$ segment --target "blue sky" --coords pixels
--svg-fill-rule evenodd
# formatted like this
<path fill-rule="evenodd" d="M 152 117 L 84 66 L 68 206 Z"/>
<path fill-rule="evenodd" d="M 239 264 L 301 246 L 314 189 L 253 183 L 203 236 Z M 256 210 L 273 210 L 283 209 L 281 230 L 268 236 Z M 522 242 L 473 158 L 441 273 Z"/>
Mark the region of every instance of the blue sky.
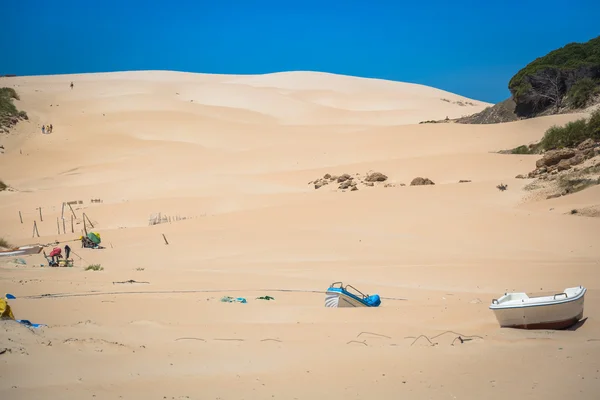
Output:
<path fill-rule="evenodd" d="M 509 97 L 507 86 L 509 78 L 530 61 L 570 42 L 583 42 L 600 35 L 600 1 L 583 0 L 559 1 L 552 0 L 490 1 L 445 1 L 439 0 L 408 2 L 388 0 L 355 1 L 277 0 L 244 1 L 222 0 L 209 1 L 71 0 L 19 0 L 6 2 L 1 8 L 3 16 L 0 26 L 0 74 L 30 75 L 150 69 L 163 69 L 196 72 L 250 74 L 297 70 L 320 71 L 425 84 L 483 101 L 497 102 Z"/>

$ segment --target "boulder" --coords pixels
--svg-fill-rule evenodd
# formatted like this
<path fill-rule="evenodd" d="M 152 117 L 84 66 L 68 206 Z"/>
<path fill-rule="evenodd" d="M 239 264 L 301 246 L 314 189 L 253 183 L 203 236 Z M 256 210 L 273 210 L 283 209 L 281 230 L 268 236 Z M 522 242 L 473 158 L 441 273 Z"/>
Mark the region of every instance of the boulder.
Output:
<path fill-rule="evenodd" d="M 595 156 L 595 150 L 594 148 L 590 148 L 582 151 L 584 158 L 591 158 Z"/>
<path fill-rule="evenodd" d="M 346 189 L 352 186 L 352 181 L 350 180 L 345 180 L 339 184 L 339 189 Z"/>
<path fill-rule="evenodd" d="M 382 182 L 387 180 L 388 178 L 387 176 L 379 172 L 372 172 L 374 173 L 370 173 L 366 176 L 365 181 L 370 182 Z"/>
<path fill-rule="evenodd" d="M 581 151 L 593 148 L 597 144 L 590 138 L 588 138 L 577 146 L 577 149 Z"/>
<path fill-rule="evenodd" d="M 323 179 L 319 179 L 314 182 L 315 189 L 317 189 L 321 188 L 321 187 L 329 184 L 329 181 Z"/>
<path fill-rule="evenodd" d="M 353 177 L 348 174 L 343 174 L 337 178 L 337 182 L 340 183 L 344 182 L 348 180 L 353 179 Z"/>
<path fill-rule="evenodd" d="M 570 159 L 576 155 L 576 151 L 572 149 L 564 148 L 566 149 L 552 150 L 545 153 L 542 158 L 536 161 L 536 167 L 539 168 L 546 166 L 546 167 L 551 166 L 558 164 L 561 160 L 566 159 Z"/>
<path fill-rule="evenodd" d="M 459 180 L 459 183 L 467 183 L 471 182 L 471 180 Z"/>
<path fill-rule="evenodd" d="M 570 159 L 563 159 L 558 163 L 557 168 L 558 171 L 562 171 L 570 169 L 571 167 Z"/>
<path fill-rule="evenodd" d="M 410 185 L 412 186 L 421 185 L 435 185 L 435 183 L 429 179 L 427 178 L 417 177 L 412 180 Z"/>
<path fill-rule="evenodd" d="M 351 191 L 357 191 L 358 190 L 357 186 L 352 186 Z"/>
<path fill-rule="evenodd" d="M 526 177 L 521 174 L 518 175 L 514 178 L 519 179 L 526 179 Z"/>
<path fill-rule="evenodd" d="M 326 173 L 323 177 L 323 179 L 330 179 L 331 177 L 331 175 L 327 173 L 327 175 Z"/>
<path fill-rule="evenodd" d="M 572 166 L 580 164 L 585 161 L 585 158 L 583 154 L 581 153 L 577 153 L 575 156 L 569 159 L 568 160 L 568 161 L 570 164 Z M 562 159 L 561 162 L 563 161 Z"/>
<path fill-rule="evenodd" d="M 370 187 L 374 186 L 374 183 L 373 182 L 368 182 L 364 184 L 367 186 L 372 186 Z"/>

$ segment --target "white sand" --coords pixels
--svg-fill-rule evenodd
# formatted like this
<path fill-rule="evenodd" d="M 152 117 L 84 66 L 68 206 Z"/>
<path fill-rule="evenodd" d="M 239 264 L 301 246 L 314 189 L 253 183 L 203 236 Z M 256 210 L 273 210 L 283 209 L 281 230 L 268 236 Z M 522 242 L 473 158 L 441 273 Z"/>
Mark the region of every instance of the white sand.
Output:
<path fill-rule="evenodd" d="M 505 399 L 596 399 L 600 390 L 600 219 L 568 215 L 570 208 L 600 204 L 598 187 L 558 199 L 524 202 L 526 181 L 513 178 L 534 168 L 538 156 L 502 155 L 494 152 L 539 140 L 549 126 L 575 119 L 582 115 L 555 116 L 497 125 L 417 124 L 425 120 L 453 118 L 478 112 L 489 104 L 425 86 L 310 72 L 283 73 L 258 76 L 228 76 L 148 71 L 123 73 L 1 78 L 0 86 L 15 86 L 22 98 L 16 105 L 31 117 L 0 141 L 7 149 L 0 157 L 0 178 L 19 191 L 0 193 L 0 234 L 16 245 L 76 239 L 80 236 L 82 211 L 96 224 L 106 250 L 83 249 L 74 241 L 75 269 L 41 269 L 42 255 L 28 256 L 24 267 L 0 258 L 0 294 L 11 293 L 20 298 L 9 301 L 17 318 L 50 325 L 35 332 L 11 323 L 0 323 L 0 347 L 12 350 L 0 355 L 0 399 L 368 399 Z M 575 285 L 586 285 L 585 323 L 576 331 L 527 331 L 500 329 L 488 304 L 505 291 L 556 292 Z M 300 291 L 322 290 L 339 280 L 385 298 L 378 309 L 325 309 L 324 294 Z M 307 183 L 325 174 L 365 173 L 369 170 L 384 172 L 396 187 L 361 187 L 357 192 L 338 192 L 332 184 L 317 190 Z M 68 234 L 56 235 L 62 202 L 78 199 L 76 233 L 70 233 L 69 209 L 66 213 Z M 157 212 L 189 219 L 149 227 L 148 216 Z M 434 347 L 418 335 L 437 336 L 447 330 L 475 338 L 460 345 L 451 332 L 434 339 Z M 81 297 L 26 299 L 21 297 L 48 293 L 87 294 Z M 416 176 L 431 178 L 436 186 L 408 187 Z M 223 295 L 246 297 L 248 304 L 220 303 Z M 54 133 L 42 136 L 39 125 L 53 123 Z M 83 272 L 85 265 L 99 263 L 105 270 Z M 30 238 L 35 218 L 42 238 Z M 131 279 L 150 284 L 112 284 Z M 272 295 L 276 301 L 254 300 L 261 295 Z M 510 185 L 504 193 L 495 188 L 500 182 Z M 178 293 L 173 291 L 213 291 L 204 293 Z"/>

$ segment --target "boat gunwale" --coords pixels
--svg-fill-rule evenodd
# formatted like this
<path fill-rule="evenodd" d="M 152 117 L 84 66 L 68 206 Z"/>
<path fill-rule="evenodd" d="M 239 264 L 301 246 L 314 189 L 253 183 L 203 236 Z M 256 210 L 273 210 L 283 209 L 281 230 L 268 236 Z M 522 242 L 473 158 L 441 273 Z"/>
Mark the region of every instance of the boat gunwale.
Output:
<path fill-rule="evenodd" d="M 575 297 L 557 300 L 552 300 L 551 302 L 535 303 L 526 303 L 510 305 L 494 304 L 492 303 L 488 308 L 495 311 L 498 310 L 505 310 L 522 308 L 537 307 L 554 306 L 558 305 L 565 304 L 576 301 L 580 299 L 584 296 L 588 289 L 583 286 L 581 292 L 577 295 Z M 536 299 L 534 297 L 529 299 Z"/>

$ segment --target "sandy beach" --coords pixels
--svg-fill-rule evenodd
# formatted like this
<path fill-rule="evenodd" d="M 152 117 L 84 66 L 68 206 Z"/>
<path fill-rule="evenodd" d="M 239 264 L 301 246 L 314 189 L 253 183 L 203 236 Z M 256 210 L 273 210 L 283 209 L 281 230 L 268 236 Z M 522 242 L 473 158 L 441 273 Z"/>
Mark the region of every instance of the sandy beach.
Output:
<path fill-rule="evenodd" d="M 570 214 L 571 209 L 600 206 L 600 186 L 551 200 L 525 189 L 532 180 L 514 178 L 535 169 L 539 155 L 498 154 L 502 150 L 541 140 L 547 128 L 581 118 L 585 113 L 556 115 L 493 125 L 418 122 L 465 116 L 481 111 L 492 104 L 421 85 L 313 72 L 294 72 L 259 75 L 215 75 L 157 71 L 0 78 L 0 87 L 14 87 L 22 99 L 14 104 L 30 116 L 1 138 L 0 178 L 14 190 L 0 192 L 0 236 L 16 246 L 57 241 L 73 248 L 74 268 L 49 268 L 43 254 L 0 258 L 0 296 L 10 292 L 17 298 L 8 301 L 16 318 L 48 325 L 34 330 L 12 321 L 0 321 L 0 326 L 0 394 L 1 399 L 405 399 L 598 399 L 600 380 L 600 218 Z M 581 284 L 587 288 L 584 320 L 577 328 L 563 331 L 501 329 L 488 305 L 507 291 L 553 294 Z M 379 308 L 324 308 L 325 289 L 338 280 L 383 299 Z M 343 191 L 334 183 L 315 189 L 314 181 L 326 175 L 350 174 L 358 181 L 372 170 L 387 175 L 387 181 Z M 84 212 L 101 235 L 103 249 L 81 248 Z M 410 186 L 416 176 L 431 179 L 436 185 Z M 247 304 L 220 302 L 222 296 L 244 297 Z M 167 222 L 149 226 L 151 214 L 166 216 Z M 41 134 L 41 125 L 52 123 L 52 134 Z M 73 201 L 73 231 L 70 208 L 63 212 L 63 203 Z M 101 264 L 103 271 L 85 271 L 91 264 Z M 32 238 L 34 220 L 40 235 Z M 269 294 L 274 300 L 256 299 Z"/>

